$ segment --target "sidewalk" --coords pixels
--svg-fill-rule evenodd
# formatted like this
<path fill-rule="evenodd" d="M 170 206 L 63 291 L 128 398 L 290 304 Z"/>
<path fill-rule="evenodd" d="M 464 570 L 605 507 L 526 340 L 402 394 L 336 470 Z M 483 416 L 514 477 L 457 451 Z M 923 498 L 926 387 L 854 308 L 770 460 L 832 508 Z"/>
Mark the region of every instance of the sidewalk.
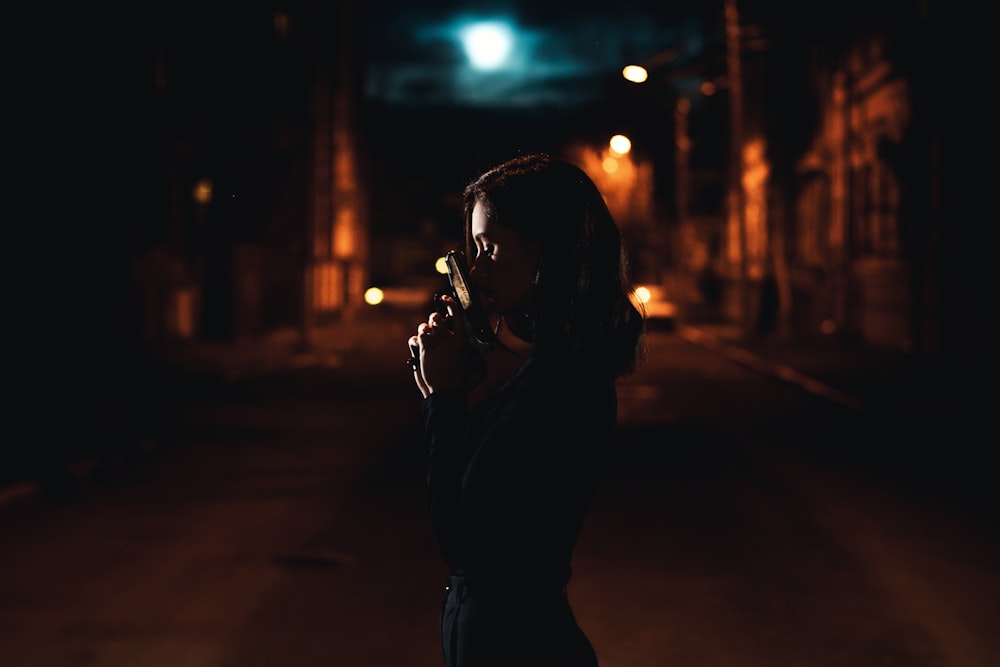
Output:
<path fill-rule="evenodd" d="M 930 413 L 958 409 L 961 394 L 952 383 L 960 369 L 951 368 L 941 359 L 850 341 L 838 336 L 818 334 L 793 338 L 764 337 L 751 339 L 742 336 L 735 325 L 725 324 L 680 325 L 677 332 L 688 341 L 719 352 L 736 362 L 797 385 L 805 390 L 855 410 L 878 412 Z"/>

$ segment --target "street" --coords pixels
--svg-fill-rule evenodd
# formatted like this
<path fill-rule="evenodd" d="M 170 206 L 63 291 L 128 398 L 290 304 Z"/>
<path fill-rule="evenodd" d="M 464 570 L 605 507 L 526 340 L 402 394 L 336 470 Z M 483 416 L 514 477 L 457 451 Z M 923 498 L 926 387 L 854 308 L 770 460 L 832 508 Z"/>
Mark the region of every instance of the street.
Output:
<path fill-rule="evenodd" d="M 7 667 L 438 667 L 437 618 L 445 574 L 424 511 L 417 396 L 397 346 L 335 363 L 242 379 L 171 403 L 160 410 L 140 457 L 89 479 L 71 500 L 59 503 L 30 494 L 9 498 L 0 508 L 0 665 Z M 962 479 L 934 486 L 875 452 L 893 424 L 874 424 L 851 408 L 750 369 L 671 331 L 651 332 L 647 364 L 620 386 L 621 438 L 577 548 L 569 594 L 580 623 L 595 645 L 602 667 L 987 667 L 1000 663 L 1000 542 L 995 519 L 962 494 Z"/>

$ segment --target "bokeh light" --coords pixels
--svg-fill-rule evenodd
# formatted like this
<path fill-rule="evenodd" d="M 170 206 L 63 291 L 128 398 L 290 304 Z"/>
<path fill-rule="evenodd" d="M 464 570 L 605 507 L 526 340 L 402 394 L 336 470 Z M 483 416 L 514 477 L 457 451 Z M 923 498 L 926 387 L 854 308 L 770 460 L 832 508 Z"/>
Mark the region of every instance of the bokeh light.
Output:
<path fill-rule="evenodd" d="M 634 83 L 642 83 L 646 81 L 648 77 L 648 73 L 646 69 L 637 65 L 629 65 L 622 69 L 622 74 L 625 79 Z"/>
<path fill-rule="evenodd" d="M 498 21 L 473 23 L 462 30 L 460 36 L 467 56 L 474 67 L 481 70 L 494 70 L 502 66 L 505 62 L 513 44 L 513 32 L 508 24 Z"/>
<path fill-rule="evenodd" d="M 385 296 L 383 290 L 377 287 L 369 287 L 364 294 L 364 301 L 370 305 L 377 305 L 383 302 Z"/>
<path fill-rule="evenodd" d="M 612 136 L 609 142 L 609 145 L 612 152 L 617 155 L 626 155 L 631 149 L 631 141 L 626 135 L 617 134 Z"/>

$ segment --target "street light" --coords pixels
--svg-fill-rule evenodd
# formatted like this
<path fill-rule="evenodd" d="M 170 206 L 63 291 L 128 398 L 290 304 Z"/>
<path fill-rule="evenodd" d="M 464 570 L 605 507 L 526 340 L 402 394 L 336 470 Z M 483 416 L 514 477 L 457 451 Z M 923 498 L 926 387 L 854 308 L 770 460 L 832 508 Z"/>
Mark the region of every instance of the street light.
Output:
<path fill-rule="evenodd" d="M 718 81 L 703 81 L 700 86 L 701 93 L 706 96 L 714 94 L 720 88 L 719 81 L 729 90 L 730 157 L 728 195 L 729 220 L 735 219 L 738 253 L 738 266 L 737 279 L 740 326 L 743 333 L 749 333 L 751 317 L 746 209 L 746 195 L 742 181 L 746 166 L 743 153 L 744 132 L 741 76 L 741 43 L 742 34 L 737 0 L 723 0 L 726 56 L 726 76 Z M 690 203 L 687 195 L 688 159 L 691 144 L 687 132 L 687 125 L 690 102 L 681 96 L 674 108 L 676 154 L 675 159 L 678 217 L 683 224 Z M 623 68 L 622 75 L 628 81 L 639 84 L 647 82 L 650 70 L 675 61 L 681 52 L 676 48 L 669 48 L 638 64 L 630 64 Z"/>
<path fill-rule="evenodd" d="M 625 79 L 634 83 L 643 83 L 648 79 L 649 71 L 672 62 L 679 56 L 680 52 L 678 48 L 671 47 L 658 53 L 647 59 L 641 64 L 629 64 L 623 68 L 622 74 Z"/>
<path fill-rule="evenodd" d="M 627 136 L 620 134 L 615 134 L 609 141 L 609 147 L 613 153 L 619 156 L 627 154 L 631 149 L 631 141 Z"/>
<path fill-rule="evenodd" d="M 625 79 L 634 83 L 644 83 L 648 78 L 648 71 L 643 67 L 639 65 L 628 65 L 622 70 L 622 74 Z"/>

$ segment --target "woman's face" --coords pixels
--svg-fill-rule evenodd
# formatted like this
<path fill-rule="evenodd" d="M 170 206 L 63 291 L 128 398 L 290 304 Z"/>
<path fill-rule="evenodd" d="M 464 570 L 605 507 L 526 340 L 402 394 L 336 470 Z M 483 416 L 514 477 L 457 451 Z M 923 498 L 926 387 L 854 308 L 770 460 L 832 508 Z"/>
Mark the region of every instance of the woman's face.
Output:
<path fill-rule="evenodd" d="M 472 278 L 477 288 L 481 290 L 493 310 L 500 315 L 511 317 L 525 312 L 532 294 L 538 266 L 538 243 L 524 244 L 516 232 L 490 221 L 481 203 L 476 203 L 471 216 L 471 230 L 477 252 L 472 267 Z"/>

